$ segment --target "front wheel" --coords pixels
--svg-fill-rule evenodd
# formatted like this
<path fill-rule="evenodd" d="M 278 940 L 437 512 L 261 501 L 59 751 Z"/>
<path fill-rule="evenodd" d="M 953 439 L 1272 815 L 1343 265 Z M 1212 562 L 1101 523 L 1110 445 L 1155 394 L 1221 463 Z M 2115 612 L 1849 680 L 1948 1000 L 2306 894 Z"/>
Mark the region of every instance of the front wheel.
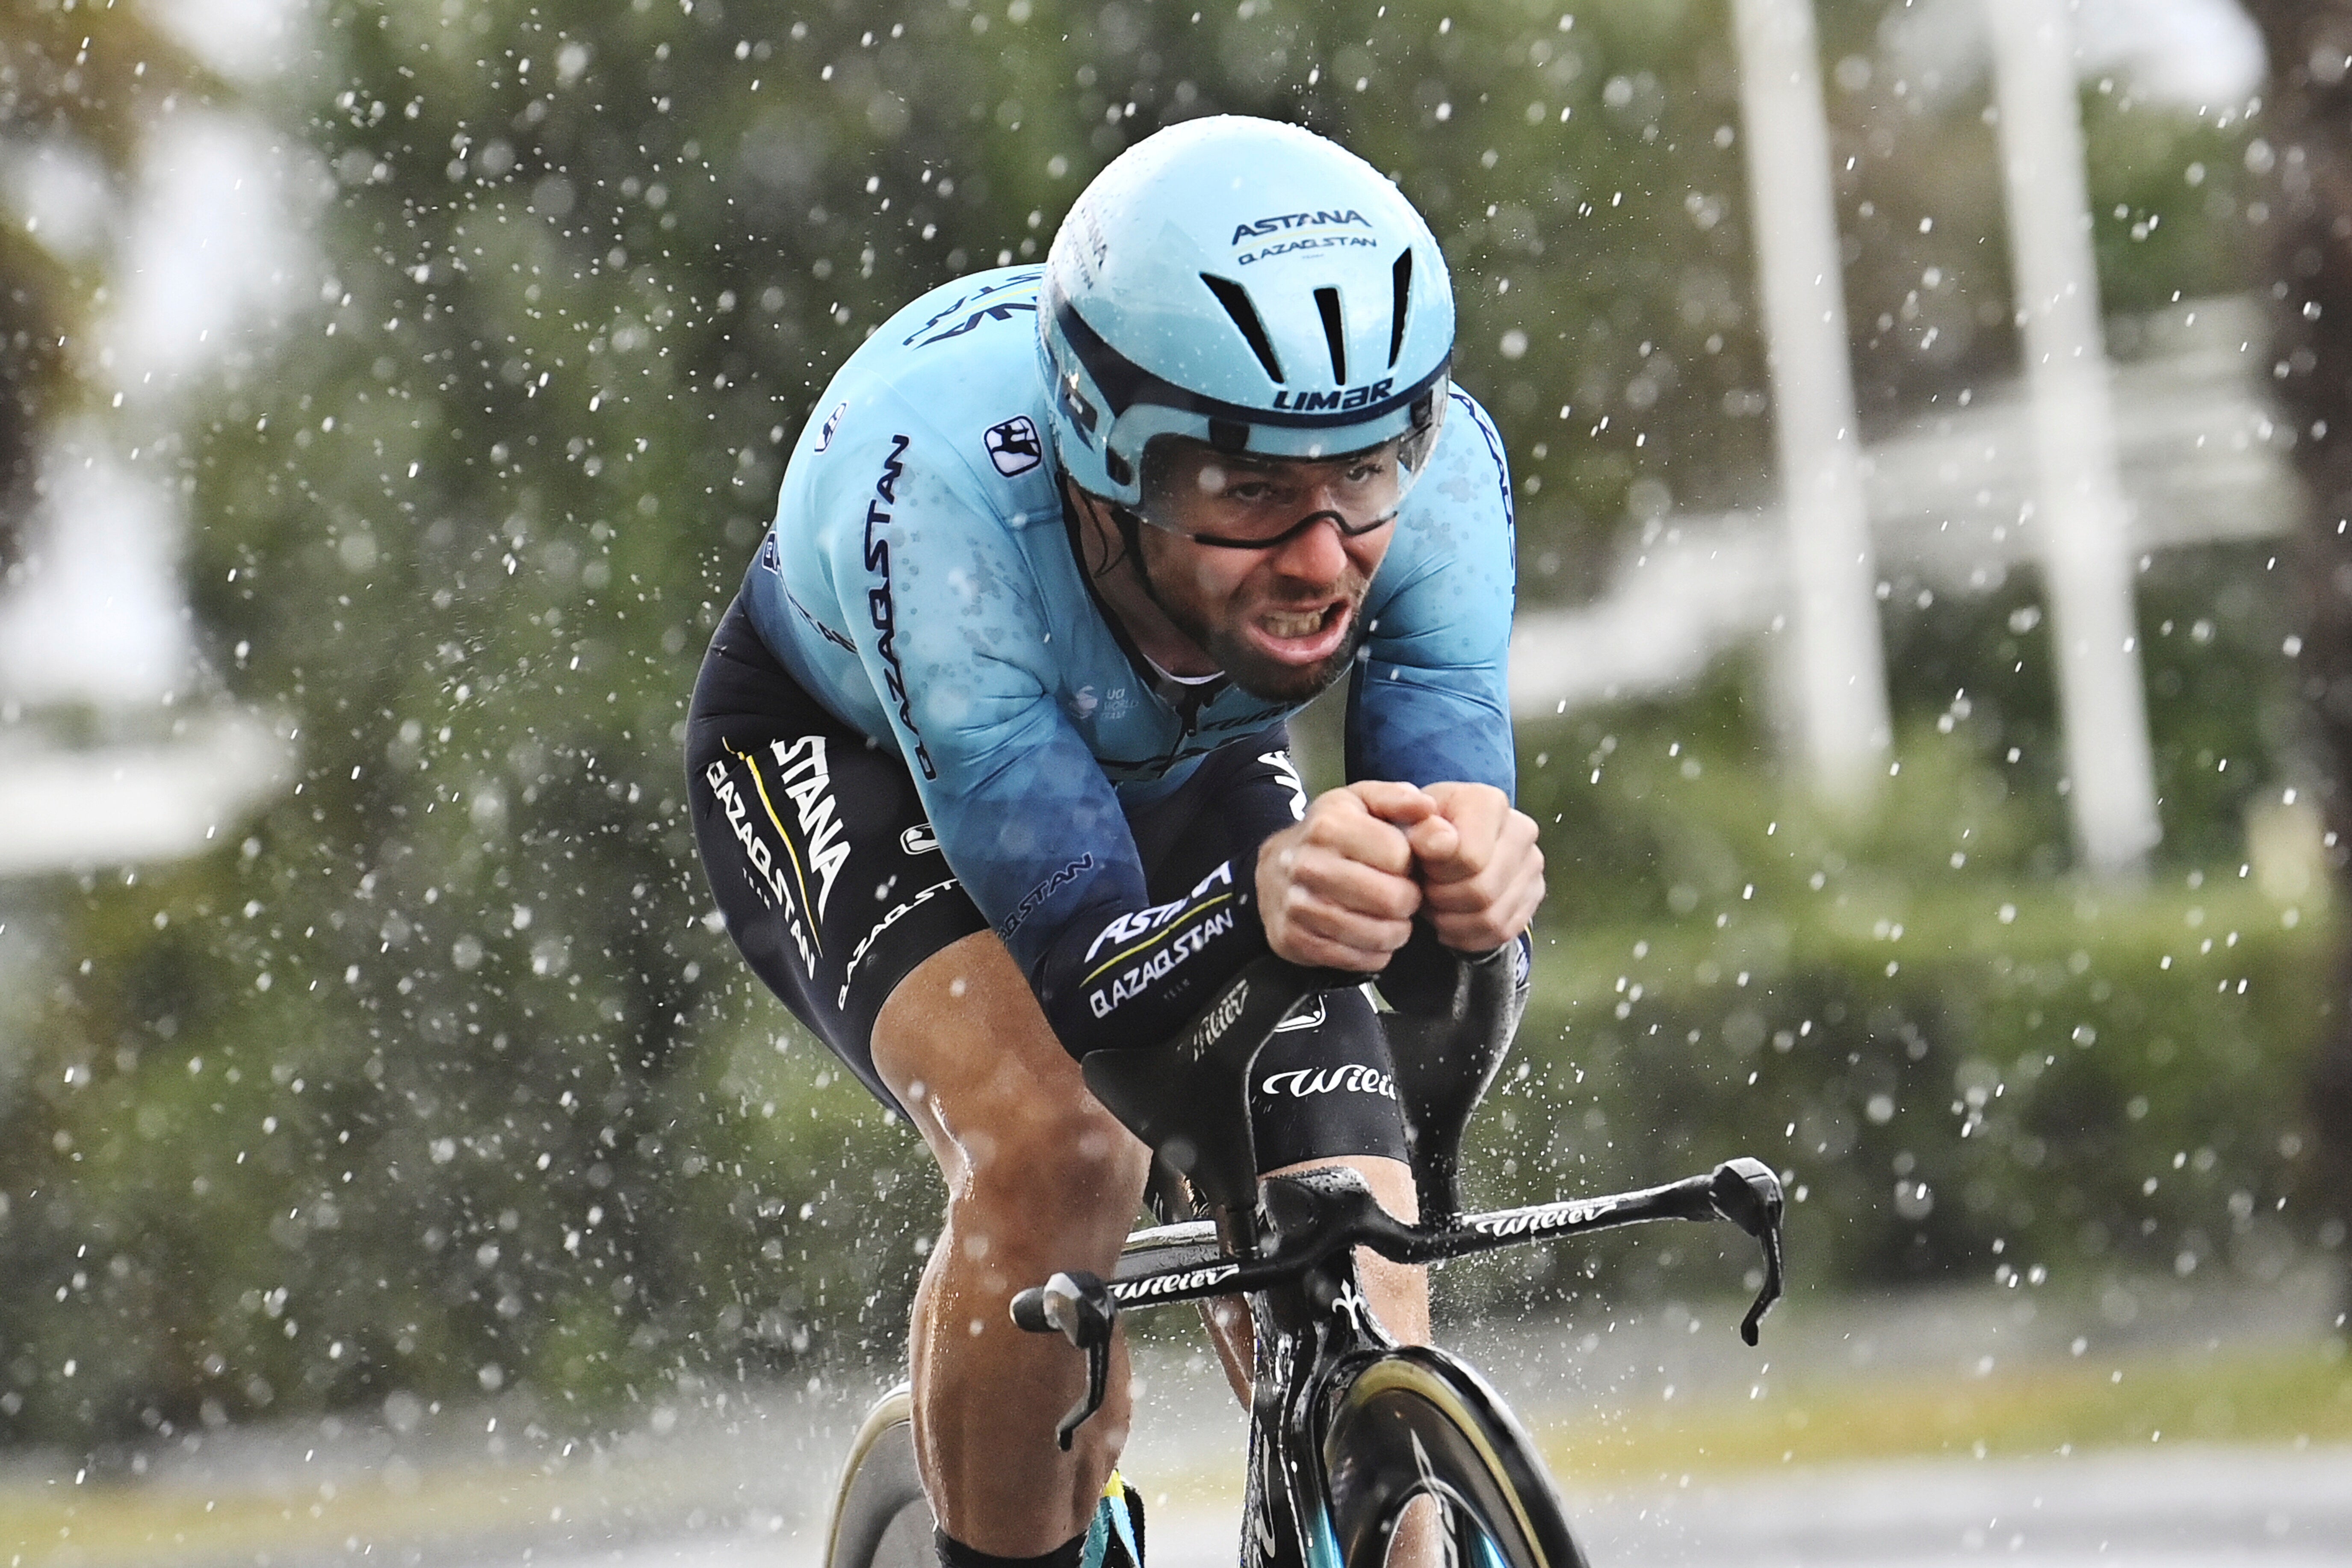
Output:
<path fill-rule="evenodd" d="M 856 1438 L 836 1494 L 828 1534 L 824 1568 L 936 1568 L 937 1554 L 933 1540 L 933 1520 L 917 1466 L 912 1437 L 910 1389 L 903 1383 L 890 1390 L 868 1413 Z"/>
<path fill-rule="evenodd" d="M 1398 1526 L 1415 1498 L 1429 1497 L 1436 1505 L 1437 1534 L 1422 1539 L 1443 1549 L 1444 1568 L 1585 1568 L 1585 1560 L 1569 1531 L 1555 1490 L 1514 1417 L 1477 1374 L 1442 1352 L 1415 1346 L 1370 1359 L 1349 1381 L 1327 1426 L 1323 1451 L 1334 1531 L 1343 1568 L 1405 1568 L 1406 1552 L 1391 1557 L 1391 1547 L 1418 1537 L 1431 1510 L 1419 1508 L 1400 1542 Z M 1415 1567 L 1439 1561 L 1428 1552 L 1408 1548 Z"/>

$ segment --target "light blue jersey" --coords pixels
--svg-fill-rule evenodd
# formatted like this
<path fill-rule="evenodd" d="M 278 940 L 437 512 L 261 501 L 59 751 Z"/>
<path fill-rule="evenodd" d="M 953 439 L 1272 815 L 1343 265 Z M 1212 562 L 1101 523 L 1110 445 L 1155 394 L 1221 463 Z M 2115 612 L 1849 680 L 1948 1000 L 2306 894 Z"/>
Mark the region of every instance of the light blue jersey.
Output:
<path fill-rule="evenodd" d="M 1229 867 L 1227 885 L 1154 909 L 1124 813 L 1173 789 L 1211 749 L 1260 732 L 1294 710 L 1222 682 L 1190 689 L 1159 678 L 1108 624 L 1075 556 L 1049 441 L 1035 325 L 1036 267 L 986 271 L 931 290 L 885 323 L 835 374 L 792 453 L 773 526 L 745 580 L 745 602 L 760 636 L 794 678 L 839 718 L 905 759 L 950 865 L 1024 969 L 1069 1048 L 1167 1034 L 1181 1023 L 1181 1002 L 1265 948 L 1247 895 L 1254 868 Z M 1410 492 L 1364 606 L 1367 637 L 1349 692 L 1347 766 L 1350 779 L 1483 782 L 1513 791 L 1516 765 L 1506 698 L 1506 658 L 1515 593 L 1512 504 L 1503 447 L 1484 409 L 1456 389 L 1430 471 Z"/>

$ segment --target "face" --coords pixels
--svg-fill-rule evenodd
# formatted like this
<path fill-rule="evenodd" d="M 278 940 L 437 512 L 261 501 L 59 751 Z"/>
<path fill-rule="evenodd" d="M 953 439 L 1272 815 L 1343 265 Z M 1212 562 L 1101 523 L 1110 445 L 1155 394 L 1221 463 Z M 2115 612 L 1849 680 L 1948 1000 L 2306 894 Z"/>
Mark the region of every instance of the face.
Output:
<path fill-rule="evenodd" d="M 1346 671 L 1363 637 L 1361 603 L 1394 534 L 1393 521 L 1377 521 L 1395 504 L 1395 458 L 1387 447 L 1329 461 L 1231 458 L 1198 443 L 1169 443 L 1174 449 L 1150 468 L 1154 526 L 1139 530 L 1144 560 L 1162 610 L 1244 690 L 1268 700 L 1301 703 L 1321 691 Z M 1278 540 L 1265 549 L 1240 549 L 1197 542 L 1189 534 L 1232 540 Z M 1351 539 L 1342 532 L 1341 519 L 1349 528 L 1375 523 Z"/>
<path fill-rule="evenodd" d="M 1306 526 L 1306 520 L 1325 514 L 1337 518 L 1343 534 L 1362 533 L 1395 515 L 1405 489 L 1395 441 L 1329 459 L 1276 458 L 1221 454 L 1201 443 L 1162 438 L 1147 457 L 1141 511 L 1164 528 L 1214 546 L 1236 547 L 1272 543 Z"/>

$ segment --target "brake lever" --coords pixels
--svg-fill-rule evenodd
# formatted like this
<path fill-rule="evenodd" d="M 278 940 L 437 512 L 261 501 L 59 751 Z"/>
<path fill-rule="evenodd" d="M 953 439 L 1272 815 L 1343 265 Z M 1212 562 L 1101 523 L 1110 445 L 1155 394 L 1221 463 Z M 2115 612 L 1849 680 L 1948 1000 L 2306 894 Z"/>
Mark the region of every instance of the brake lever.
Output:
<path fill-rule="evenodd" d="M 1111 1339 L 1118 1306 L 1105 1284 L 1097 1275 L 1084 1270 L 1055 1273 L 1044 1287 L 1021 1290 L 1012 1301 L 1012 1318 L 1017 1327 L 1033 1334 L 1058 1331 L 1075 1347 L 1084 1351 L 1087 1358 L 1087 1393 L 1057 1424 L 1056 1439 L 1061 1451 L 1070 1450 L 1076 1431 L 1098 1411 L 1105 1399 Z"/>
<path fill-rule="evenodd" d="M 1780 1214 L 1776 1208 L 1769 1226 L 1759 1238 L 1764 1255 L 1765 1279 L 1757 1299 L 1741 1322 L 1740 1334 L 1745 1343 L 1754 1347 L 1759 1342 L 1760 1321 L 1783 1292 L 1782 1253 Z"/>
<path fill-rule="evenodd" d="M 1749 1346 L 1758 1344 L 1760 1321 L 1783 1293 L 1781 1223 L 1785 1205 L 1780 1184 L 1769 1167 L 1752 1158 L 1741 1157 L 1717 1166 L 1709 1184 L 1709 1200 L 1717 1214 L 1759 1241 L 1764 1257 L 1765 1277 L 1760 1291 L 1740 1325 L 1741 1338 Z"/>

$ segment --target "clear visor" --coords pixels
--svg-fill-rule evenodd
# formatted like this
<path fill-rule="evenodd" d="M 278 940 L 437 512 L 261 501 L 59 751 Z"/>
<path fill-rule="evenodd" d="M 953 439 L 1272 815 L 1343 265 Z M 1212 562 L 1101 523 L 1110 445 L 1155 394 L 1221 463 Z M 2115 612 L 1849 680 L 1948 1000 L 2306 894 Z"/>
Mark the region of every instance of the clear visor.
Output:
<path fill-rule="evenodd" d="M 1147 522 L 1206 544 L 1254 549 L 1281 543 L 1315 521 L 1329 518 L 1345 536 L 1367 532 L 1393 520 L 1425 468 L 1435 444 L 1441 416 L 1434 413 L 1427 423 L 1405 435 L 1360 450 L 1329 458 L 1300 458 L 1222 451 L 1205 442 L 1174 436 L 1154 438 L 1146 450 L 1138 510 Z"/>

